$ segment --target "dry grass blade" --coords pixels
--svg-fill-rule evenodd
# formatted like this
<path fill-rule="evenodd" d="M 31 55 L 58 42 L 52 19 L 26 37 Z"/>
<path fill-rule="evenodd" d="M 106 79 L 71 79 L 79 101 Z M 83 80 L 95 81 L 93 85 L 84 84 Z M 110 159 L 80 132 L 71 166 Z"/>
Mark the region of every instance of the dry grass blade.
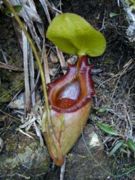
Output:
<path fill-rule="evenodd" d="M 64 70 L 67 66 L 63 53 L 56 47 L 57 56 L 58 56 L 60 63 L 61 66 L 64 74 L 67 72 Z"/>
<path fill-rule="evenodd" d="M 6 69 L 14 71 L 23 71 L 23 69 L 21 70 L 20 68 L 13 66 L 15 65 L 11 65 L 4 63 L 0 62 L 0 68 L 5 69 Z"/>
<path fill-rule="evenodd" d="M 64 177 L 66 165 L 66 158 L 64 159 L 64 163 L 61 167 L 60 172 L 60 180 L 64 180 Z"/>
<path fill-rule="evenodd" d="M 47 59 L 47 55 L 45 45 L 45 43 L 43 43 L 42 57 L 42 59 L 44 66 L 45 72 L 44 70 L 45 74 L 46 82 L 47 84 L 51 82 L 50 76 L 49 73 L 49 68 Z"/>
<path fill-rule="evenodd" d="M 0 68 L 5 69 L 11 70 L 14 71 L 22 71 L 24 70 L 20 68 L 15 66 L 16 65 L 11 65 L 9 64 L 9 60 L 12 60 L 10 56 L 2 49 L 0 49 L 0 52 L 2 56 L 2 60 L 0 62 Z M 3 62 L 4 60 L 4 64 Z"/>
<path fill-rule="evenodd" d="M 23 0 L 18 0 L 20 1 L 15 0 L 11 0 L 10 3 L 13 5 L 18 5 L 22 6 L 22 8 L 19 14 L 21 16 L 28 27 L 30 32 L 32 36 L 32 37 L 36 43 L 37 46 L 40 50 L 40 44 L 41 42 L 36 31 L 36 29 L 33 22 L 37 23 L 35 24 L 39 23 L 43 23 L 42 22 L 39 15 L 38 14 L 36 10 L 35 5 L 33 0 L 29 1 L 28 0 L 24 2 Z"/>
<path fill-rule="evenodd" d="M 43 8 L 46 15 L 47 19 L 49 23 L 51 22 L 51 18 L 49 12 L 46 0 L 39 0 Z"/>
<path fill-rule="evenodd" d="M 23 46 L 23 56 L 24 70 L 24 74 L 25 90 L 25 112 L 30 112 L 31 108 L 31 104 L 30 91 L 29 76 L 29 72 L 28 61 L 28 57 L 29 53 L 28 55 L 29 45 L 27 39 L 24 33 L 25 32 L 22 32 Z"/>
<path fill-rule="evenodd" d="M 23 31 L 25 33 L 25 37 L 26 36 L 31 48 L 32 48 L 33 53 L 37 62 L 41 76 L 42 85 L 43 89 L 43 93 L 45 98 L 45 103 L 44 110 L 46 110 L 47 118 L 48 121 L 50 121 L 50 111 L 49 106 L 47 93 L 46 80 L 44 76 L 43 70 L 40 57 L 38 53 L 35 45 L 28 32 L 27 31 L 27 30 L 19 17 L 16 12 L 12 5 L 10 4 L 8 0 L 4 0 L 4 2 L 5 4 L 14 15 L 14 16 L 20 27 Z M 28 80 L 29 79 L 25 80 L 28 81 Z"/>
<path fill-rule="evenodd" d="M 35 93 L 36 95 L 35 90 L 35 76 L 34 63 L 34 59 L 33 55 L 32 50 L 33 49 L 29 48 L 29 64 L 30 74 L 29 72 L 30 76 L 29 78 L 30 78 L 31 95 L 31 99 L 32 107 L 34 107 L 36 102 L 36 100 L 35 95 L 36 97 Z"/>
<path fill-rule="evenodd" d="M 17 0 L 11 0 L 10 3 L 12 3 L 14 5 L 20 5 L 22 6 L 22 10 L 20 11 L 19 15 L 24 19 L 25 23 L 29 30 L 33 39 L 34 39 L 39 50 L 42 55 L 42 59 L 43 63 L 45 58 L 46 61 L 45 66 L 45 76 L 48 84 L 49 81 L 50 83 L 50 79 L 48 71 L 48 63 L 46 58 L 45 44 L 44 29 L 44 25 L 36 9 L 36 6 L 33 0 L 30 1 L 28 0 L 24 2 L 23 0 L 15 1 Z M 29 46 L 29 50 L 27 53 L 30 59 L 29 73 L 30 73 L 29 78 L 30 76 L 29 82 L 30 80 L 30 89 L 32 93 L 31 98 L 32 104 L 34 107 L 35 101 L 35 85 L 36 87 L 34 80 L 34 67 L 33 54 L 30 53 L 31 49 Z M 43 9 L 45 6 L 45 2 L 42 1 L 42 4 L 44 5 Z M 39 79 L 39 75 L 38 74 L 37 79 Z M 43 37 L 43 41 L 41 40 Z"/>

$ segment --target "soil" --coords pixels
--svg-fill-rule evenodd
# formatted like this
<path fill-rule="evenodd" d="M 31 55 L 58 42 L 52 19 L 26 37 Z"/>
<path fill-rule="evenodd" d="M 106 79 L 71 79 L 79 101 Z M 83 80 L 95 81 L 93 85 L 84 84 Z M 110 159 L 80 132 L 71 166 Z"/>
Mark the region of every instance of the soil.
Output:
<path fill-rule="evenodd" d="M 101 57 L 95 58 L 90 58 L 90 60 L 94 65 L 93 79 L 95 83 L 96 96 L 93 100 L 93 108 L 89 118 L 88 123 L 83 134 L 71 151 L 67 156 L 67 161 L 65 175 L 65 180 L 79 180 L 102 179 L 134 179 L 135 175 L 134 171 L 135 167 L 134 160 L 134 153 L 128 148 L 122 148 L 115 153 L 112 157 L 109 157 L 109 153 L 113 148 L 116 142 L 120 140 L 135 136 L 135 107 L 134 103 L 135 99 L 135 66 L 134 62 L 135 58 L 135 49 L 132 43 L 129 42 L 126 34 L 126 30 L 128 25 L 123 8 L 118 6 L 117 1 L 97 0 L 94 1 L 90 0 L 64 0 L 62 6 L 63 12 L 71 12 L 79 14 L 105 35 L 107 42 L 107 48 L 105 52 Z M 0 135 L 6 144 L 5 132 L 12 131 L 17 128 L 20 123 L 9 115 L 13 115 L 7 106 L 14 96 L 19 90 L 22 91 L 23 87 L 23 73 L 17 71 L 7 70 L 1 67 L 0 80 L 1 85 L 0 90 Z M 8 55 L 9 62 L 14 66 L 22 69 L 22 55 L 17 41 L 16 34 L 10 18 L 0 13 L 0 51 L 0 62 L 3 61 L 2 51 Z M 54 165 L 48 161 L 48 168 L 45 169 L 45 175 L 41 175 L 40 179 L 55 180 L 59 179 L 60 173 L 60 168 L 52 166 Z M 122 135 L 122 139 L 120 136 L 114 137 L 101 131 L 96 124 L 97 121 L 103 122 L 111 125 Z M 100 145 L 93 148 L 89 147 L 90 139 L 92 133 L 98 135 Z M 58 0 L 53 0 L 53 3 L 57 6 L 59 2 Z M 116 14 L 111 18 L 111 13 Z M 31 179 L 39 179 L 36 176 Z M 8 113 L 8 115 L 4 113 L 4 112 Z"/>

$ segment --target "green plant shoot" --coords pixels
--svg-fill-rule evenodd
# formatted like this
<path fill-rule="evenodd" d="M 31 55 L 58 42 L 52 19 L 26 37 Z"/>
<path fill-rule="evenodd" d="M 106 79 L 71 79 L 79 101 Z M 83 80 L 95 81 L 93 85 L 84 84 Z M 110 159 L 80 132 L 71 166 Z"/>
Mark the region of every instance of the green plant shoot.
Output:
<path fill-rule="evenodd" d="M 89 24 L 85 19 L 78 15 L 71 13 L 63 13 L 63 14 L 56 16 L 52 21 L 48 28 L 47 33 L 47 38 L 55 44 L 61 50 L 66 53 L 71 54 L 77 55 L 79 56 L 88 55 L 92 57 L 98 56 L 102 55 L 105 50 L 106 46 L 106 41 L 103 35 Z"/>

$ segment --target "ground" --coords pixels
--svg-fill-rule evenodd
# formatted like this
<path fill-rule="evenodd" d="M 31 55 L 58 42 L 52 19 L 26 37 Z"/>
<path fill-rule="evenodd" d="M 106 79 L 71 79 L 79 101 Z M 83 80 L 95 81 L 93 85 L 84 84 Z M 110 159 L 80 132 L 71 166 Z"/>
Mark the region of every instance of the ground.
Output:
<path fill-rule="evenodd" d="M 107 42 L 107 48 L 105 52 L 101 57 L 95 58 L 90 58 L 90 60 L 94 65 L 93 78 L 95 85 L 96 95 L 93 100 L 93 107 L 86 127 L 82 136 L 71 151 L 67 156 L 67 163 L 65 175 L 65 179 L 70 180 L 105 179 L 133 179 L 135 175 L 134 174 L 135 165 L 134 164 L 134 152 L 128 147 L 120 147 L 114 155 L 112 151 L 114 147 L 118 148 L 117 143 L 119 143 L 123 140 L 128 140 L 129 137 L 134 139 L 135 125 L 135 108 L 134 104 L 135 98 L 135 67 L 134 63 L 135 57 L 135 52 L 133 44 L 128 39 L 126 35 L 126 31 L 128 23 L 125 17 L 125 13 L 122 6 L 118 6 L 117 1 L 109 2 L 106 0 L 86 0 L 85 2 L 82 0 L 65 0 L 62 6 L 63 12 L 71 12 L 79 14 L 89 21 L 93 26 L 101 31 L 105 35 Z M 0 152 L 6 156 L 6 153 L 9 153 L 6 148 L 8 143 L 7 136 L 10 132 L 18 136 L 16 129 L 20 123 L 20 121 L 12 118 L 13 114 L 7 107 L 8 103 L 12 100 L 13 97 L 18 91 L 23 89 L 23 75 L 22 71 L 11 71 L 0 67 L 1 71 L 0 78 L 1 82 L 0 93 L 0 105 L 1 109 L 0 120 L 0 135 L 4 142 L 4 149 Z M 18 44 L 16 34 L 10 18 L 1 14 L 0 29 L 0 55 L 2 63 L 3 56 L 1 51 L 6 52 L 12 65 L 19 68 L 22 67 L 22 57 L 19 45 Z M 103 122 L 112 126 L 119 132 L 119 136 L 112 136 L 109 134 L 105 133 L 97 126 L 97 122 Z M 52 163 L 46 170 L 47 174 L 43 176 L 46 179 L 59 179 L 59 168 L 56 167 L 52 168 Z M 100 145 L 93 148 L 89 147 L 90 139 L 92 133 L 98 134 L 99 143 Z M 55 0 L 53 4 L 58 5 L 59 1 Z M 109 152 L 112 152 L 113 156 L 109 157 Z M 4 112 L 8 113 L 9 115 L 2 113 Z M 57 71 L 57 75 L 59 75 L 59 71 Z M 47 161 L 49 165 L 49 160 L 47 160 Z"/>

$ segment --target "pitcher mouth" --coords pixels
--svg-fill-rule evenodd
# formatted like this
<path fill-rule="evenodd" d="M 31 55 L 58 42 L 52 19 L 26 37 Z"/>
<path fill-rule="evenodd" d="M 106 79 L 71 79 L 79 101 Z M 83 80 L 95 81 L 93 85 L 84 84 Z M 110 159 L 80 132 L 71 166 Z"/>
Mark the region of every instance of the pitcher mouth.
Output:
<path fill-rule="evenodd" d="M 95 94 L 92 80 L 91 73 L 92 66 L 88 64 L 88 58 L 85 56 L 81 57 L 80 57 L 75 65 L 69 65 L 69 69 L 68 69 L 67 73 L 57 80 L 49 84 L 49 92 L 48 90 L 49 102 L 50 104 L 52 109 L 58 112 L 73 112 L 79 109 L 91 100 L 92 96 Z"/>

